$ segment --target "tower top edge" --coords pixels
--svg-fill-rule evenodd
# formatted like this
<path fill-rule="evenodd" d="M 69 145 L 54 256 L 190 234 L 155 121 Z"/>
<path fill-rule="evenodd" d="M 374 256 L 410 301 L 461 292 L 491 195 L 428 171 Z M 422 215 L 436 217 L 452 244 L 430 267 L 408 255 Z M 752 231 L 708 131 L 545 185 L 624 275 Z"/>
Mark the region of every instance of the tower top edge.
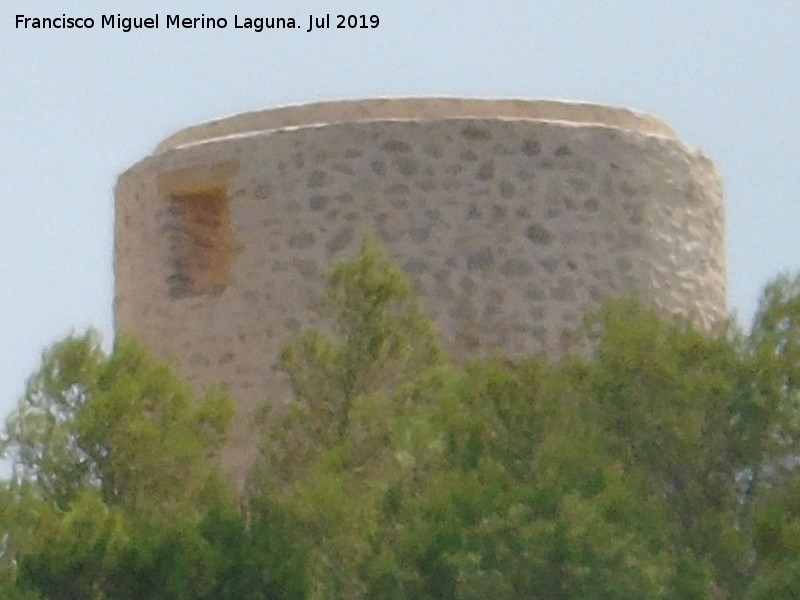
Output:
<path fill-rule="evenodd" d="M 677 133 L 659 118 L 624 107 L 577 101 L 545 99 L 427 97 L 386 97 L 382 98 L 334 100 L 307 104 L 289 105 L 241 113 L 205 122 L 182 129 L 168 137 L 155 148 L 154 155 L 179 147 L 231 136 L 310 126 L 317 126 L 343 123 L 394 120 L 424 121 L 457 118 L 467 118 L 566 122 L 575 125 L 601 125 L 650 135 L 677 139 Z"/>

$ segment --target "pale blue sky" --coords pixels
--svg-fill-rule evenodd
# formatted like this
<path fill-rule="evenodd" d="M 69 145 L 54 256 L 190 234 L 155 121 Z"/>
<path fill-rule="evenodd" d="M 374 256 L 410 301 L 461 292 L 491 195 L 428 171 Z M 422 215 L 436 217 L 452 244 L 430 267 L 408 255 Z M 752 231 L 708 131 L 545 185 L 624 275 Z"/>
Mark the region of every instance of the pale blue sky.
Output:
<path fill-rule="evenodd" d="M 711 155 L 726 179 L 729 306 L 748 324 L 763 285 L 781 270 L 800 271 L 800 151 L 800 3 L 776 0 L 760 3 L 729 0 L 506 1 L 300 1 L 232 0 L 228 2 L 157 0 L 3 0 L 0 10 L 0 314 L 0 415 L 10 411 L 45 347 L 69 333 L 94 324 L 111 340 L 113 188 L 117 174 L 150 152 L 160 140 L 181 127 L 233 113 L 291 103 L 354 97 L 430 95 L 575 99 L 628 106 L 660 117 L 675 127 L 684 140 Z M 379 14 L 379 29 L 306 33 L 302 30 L 256 32 L 232 28 L 233 16 L 294 16 L 306 24 L 309 13 Z M 99 28 L 100 14 L 226 16 L 232 23 L 228 30 L 157 30 L 127 33 Z M 65 12 L 70 16 L 93 16 L 98 22 L 94 30 L 18 30 L 14 15 L 59 16 Z"/>

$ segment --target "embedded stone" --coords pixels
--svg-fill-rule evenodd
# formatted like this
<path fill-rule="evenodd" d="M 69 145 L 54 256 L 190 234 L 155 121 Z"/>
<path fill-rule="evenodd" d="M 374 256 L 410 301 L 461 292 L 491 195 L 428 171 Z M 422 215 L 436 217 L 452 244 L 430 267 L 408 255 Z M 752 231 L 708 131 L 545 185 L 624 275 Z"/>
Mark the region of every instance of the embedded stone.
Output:
<path fill-rule="evenodd" d="M 469 162 L 473 162 L 477 161 L 479 157 L 474 151 L 470 149 L 462 152 L 460 156 L 462 160 Z"/>
<path fill-rule="evenodd" d="M 409 152 L 411 148 L 409 144 L 403 141 L 399 140 L 390 140 L 383 144 L 383 147 L 386 151 L 396 153 L 404 153 Z"/>
<path fill-rule="evenodd" d="M 319 170 L 315 170 L 309 175 L 308 182 L 308 188 L 317 188 L 321 187 L 325 184 L 326 174 L 324 171 Z"/>
<path fill-rule="evenodd" d="M 404 270 L 409 273 L 416 274 L 424 272 L 428 270 L 428 264 L 423 259 L 413 258 L 406 261 L 403 265 Z"/>
<path fill-rule="evenodd" d="M 418 163 L 415 159 L 406 157 L 397 160 L 397 165 L 398 169 L 402 175 L 409 176 L 413 175 L 417 173 L 419 168 Z"/>
<path fill-rule="evenodd" d="M 319 211 L 324 209 L 328 205 L 329 200 L 326 196 L 318 195 L 313 195 L 309 200 L 309 206 L 312 211 Z"/>
<path fill-rule="evenodd" d="M 542 149 L 541 143 L 535 140 L 528 139 L 524 141 L 522 147 L 522 151 L 525 156 L 531 157 L 536 156 L 540 154 Z"/>
<path fill-rule="evenodd" d="M 493 160 L 489 160 L 483 163 L 482 163 L 477 172 L 476 176 L 478 180 L 483 181 L 488 181 L 494 178 L 495 172 L 495 168 Z"/>
<path fill-rule="evenodd" d="M 568 156 L 573 154 L 572 150 L 566 145 L 560 145 L 554 152 L 554 156 L 561 157 Z"/>
<path fill-rule="evenodd" d="M 514 185 L 510 181 L 504 180 L 499 184 L 499 191 L 502 198 L 508 199 L 512 198 L 515 194 L 516 189 Z"/>
<path fill-rule="evenodd" d="M 383 177 L 385 174 L 385 162 L 379 159 L 376 159 L 370 162 L 370 167 L 378 176 Z"/>
<path fill-rule="evenodd" d="M 525 236 L 534 243 L 545 245 L 551 244 L 552 238 L 552 233 L 547 228 L 540 224 L 536 223 L 528 226 L 525 231 Z"/>
<path fill-rule="evenodd" d="M 265 199 L 270 197 L 272 193 L 273 189 L 272 185 L 268 182 L 263 182 L 256 186 L 253 193 L 256 198 L 261 199 Z"/>
<path fill-rule="evenodd" d="M 518 258 L 508 258 L 499 269 L 500 273 L 506 276 L 517 277 L 525 276 L 531 274 L 533 270 L 533 268 L 530 263 L 526 260 Z"/>
<path fill-rule="evenodd" d="M 490 268 L 495 263 L 494 253 L 490 247 L 484 247 L 477 251 L 467 256 L 467 266 L 469 270 L 484 269 Z"/>
<path fill-rule="evenodd" d="M 481 128 L 473 125 L 469 125 L 462 130 L 462 135 L 466 138 L 471 140 L 484 141 L 490 140 L 492 136 L 491 132 L 487 129 Z"/>
<path fill-rule="evenodd" d="M 348 226 L 343 228 L 336 232 L 326 244 L 326 248 L 329 253 L 334 253 L 339 251 L 346 247 L 352 240 L 354 231 L 352 227 Z"/>
<path fill-rule="evenodd" d="M 293 248 L 298 249 L 303 249 L 313 245 L 314 241 L 314 237 L 313 233 L 307 231 L 303 231 L 293 235 L 288 239 L 288 245 Z"/>

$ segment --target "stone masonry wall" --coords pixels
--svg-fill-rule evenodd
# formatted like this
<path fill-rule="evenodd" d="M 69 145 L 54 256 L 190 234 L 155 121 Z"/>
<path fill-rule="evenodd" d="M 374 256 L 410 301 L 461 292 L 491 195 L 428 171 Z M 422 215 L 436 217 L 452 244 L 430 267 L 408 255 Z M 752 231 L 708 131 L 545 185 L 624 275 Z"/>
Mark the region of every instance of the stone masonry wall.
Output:
<path fill-rule="evenodd" d="M 408 273 L 454 357 L 461 359 L 501 352 L 512 357 L 568 350 L 585 310 L 610 297 L 634 295 L 669 313 L 685 316 L 706 327 L 725 316 L 724 219 L 720 178 L 708 158 L 677 140 L 669 128 L 652 118 L 612 108 L 565 104 L 558 120 L 536 117 L 542 103 L 518 104 L 514 117 L 486 117 L 493 105 L 503 114 L 503 101 L 472 101 L 480 117 L 469 117 L 464 103 L 455 117 L 447 118 L 448 101 L 382 101 L 381 115 L 348 119 L 359 103 L 343 103 L 342 119 L 335 119 L 335 102 L 318 111 L 296 107 L 231 119 L 178 134 L 120 177 L 117 188 L 115 319 L 118 332 L 134 332 L 157 354 L 172 359 L 180 372 L 200 388 L 224 382 L 240 404 L 240 414 L 223 463 L 237 480 L 244 476 L 255 446 L 248 415 L 262 400 L 281 403 L 289 391 L 275 364 L 286 339 L 318 321 L 314 310 L 333 262 L 355 256 L 366 233 L 377 232 L 394 260 Z M 281 119 L 280 111 L 290 111 L 291 127 L 257 129 Z M 438 115 L 434 118 L 408 118 L 409 102 L 416 102 L 416 111 Z M 332 123 L 318 123 L 321 113 Z"/>

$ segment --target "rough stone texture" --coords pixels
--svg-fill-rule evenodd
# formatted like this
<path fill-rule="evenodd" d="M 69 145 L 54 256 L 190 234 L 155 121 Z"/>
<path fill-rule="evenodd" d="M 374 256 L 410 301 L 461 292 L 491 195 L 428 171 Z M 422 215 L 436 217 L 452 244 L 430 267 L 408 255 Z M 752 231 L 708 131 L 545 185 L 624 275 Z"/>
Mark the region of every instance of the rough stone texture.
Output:
<path fill-rule="evenodd" d="M 223 382 L 240 404 L 240 414 L 223 464 L 239 480 L 253 457 L 254 435 L 248 426 L 250 413 L 264 398 L 279 405 L 287 396 L 286 380 L 274 368 L 281 348 L 291 334 L 318 322 L 314 309 L 333 261 L 354 257 L 366 232 L 377 232 L 394 260 L 408 272 L 453 355 L 460 359 L 501 351 L 513 357 L 567 350 L 581 314 L 607 297 L 634 295 L 669 313 L 684 316 L 707 328 L 726 314 L 722 181 L 708 158 L 679 141 L 669 127 L 652 117 L 611 107 L 547 101 L 424 99 L 344 101 L 278 109 L 231 117 L 178 132 L 119 178 L 116 190 L 116 329 L 137 334 L 156 353 L 173 360 L 178 370 L 199 388 Z"/>

